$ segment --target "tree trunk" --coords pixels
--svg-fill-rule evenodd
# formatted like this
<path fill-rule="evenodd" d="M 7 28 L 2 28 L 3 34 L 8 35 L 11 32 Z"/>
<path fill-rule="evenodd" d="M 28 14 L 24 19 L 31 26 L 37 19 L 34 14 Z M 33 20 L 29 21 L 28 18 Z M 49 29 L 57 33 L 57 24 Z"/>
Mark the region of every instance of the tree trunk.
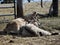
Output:
<path fill-rule="evenodd" d="M 41 0 L 41 6 L 43 9 L 43 0 Z"/>
<path fill-rule="evenodd" d="M 23 19 L 23 11 L 22 0 L 17 0 L 17 18 L 18 18 L 22 17 Z"/>
<path fill-rule="evenodd" d="M 58 0 L 53 0 L 53 15 L 54 17 L 58 17 Z"/>

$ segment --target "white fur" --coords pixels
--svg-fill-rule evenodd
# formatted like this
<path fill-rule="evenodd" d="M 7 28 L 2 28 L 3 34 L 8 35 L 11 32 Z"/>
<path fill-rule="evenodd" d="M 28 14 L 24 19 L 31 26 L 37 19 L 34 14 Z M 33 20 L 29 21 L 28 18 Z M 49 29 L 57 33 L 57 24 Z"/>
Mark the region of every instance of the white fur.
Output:
<path fill-rule="evenodd" d="M 51 35 L 51 33 L 42 29 L 41 29 L 37 27 L 33 24 L 26 24 L 27 28 L 28 27 L 32 29 L 30 30 L 36 33 L 36 35 L 40 35 L 38 33 L 40 32 L 44 35 Z"/>

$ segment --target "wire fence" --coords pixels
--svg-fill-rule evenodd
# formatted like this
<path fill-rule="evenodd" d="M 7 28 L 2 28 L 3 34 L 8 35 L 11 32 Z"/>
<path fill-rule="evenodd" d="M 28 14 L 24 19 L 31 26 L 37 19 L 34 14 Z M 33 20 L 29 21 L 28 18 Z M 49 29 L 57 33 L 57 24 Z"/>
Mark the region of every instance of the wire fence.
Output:
<path fill-rule="evenodd" d="M 0 17 L 9 16 L 10 17 L 10 16 L 13 16 L 15 19 L 17 14 L 16 14 L 16 1 L 14 0 L 13 3 L 7 3 L 6 5 L 4 2 L 3 4 L 0 4 Z M 5 17 L 4 20 L 0 20 L 0 23 L 3 23 L 3 22 L 9 22 L 8 20 L 5 20 Z M 7 10 L 5 11 L 5 10 Z M 11 11 L 10 11 L 11 10 Z M 6 13 L 5 12 L 6 12 Z"/>

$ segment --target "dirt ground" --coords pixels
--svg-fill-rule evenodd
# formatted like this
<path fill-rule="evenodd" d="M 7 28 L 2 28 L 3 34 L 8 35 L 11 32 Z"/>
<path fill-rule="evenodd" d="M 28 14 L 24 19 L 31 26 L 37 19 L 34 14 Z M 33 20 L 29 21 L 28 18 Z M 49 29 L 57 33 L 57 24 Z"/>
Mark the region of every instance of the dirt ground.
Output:
<path fill-rule="evenodd" d="M 36 37 L 21 37 L 9 35 L 0 35 L 0 45 L 60 45 L 60 35 L 52 36 L 48 36 Z"/>

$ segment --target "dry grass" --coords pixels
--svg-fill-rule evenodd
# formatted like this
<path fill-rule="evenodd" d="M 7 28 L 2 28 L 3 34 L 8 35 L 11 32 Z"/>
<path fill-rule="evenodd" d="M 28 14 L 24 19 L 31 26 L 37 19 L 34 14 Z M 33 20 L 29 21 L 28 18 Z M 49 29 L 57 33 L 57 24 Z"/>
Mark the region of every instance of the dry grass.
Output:
<path fill-rule="evenodd" d="M 53 31 L 58 32 L 60 31 L 60 17 L 56 18 L 57 17 L 52 18 L 54 17 L 50 18 L 39 19 L 40 23 L 41 23 L 40 28 L 42 28 L 51 32 L 55 32 Z"/>
<path fill-rule="evenodd" d="M 0 44 L 3 45 L 60 45 L 60 36 L 56 35 L 58 36 L 48 36 L 44 37 L 46 36 L 42 37 L 19 37 L 8 35 L 6 36 L 2 35 L 4 36 L 0 36 Z"/>
<path fill-rule="evenodd" d="M 33 11 L 37 11 L 36 12 L 41 14 L 45 14 L 49 12 L 49 8 L 51 4 L 49 2 L 47 6 L 46 2 L 44 5 L 44 8 L 42 8 L 40 3 L 36 2 L 32 3 L 28 3 L 27 5 L 27 3 L 23 5 L 24 11 L 24 13 L 25 15 L 33 12 Z"/>

